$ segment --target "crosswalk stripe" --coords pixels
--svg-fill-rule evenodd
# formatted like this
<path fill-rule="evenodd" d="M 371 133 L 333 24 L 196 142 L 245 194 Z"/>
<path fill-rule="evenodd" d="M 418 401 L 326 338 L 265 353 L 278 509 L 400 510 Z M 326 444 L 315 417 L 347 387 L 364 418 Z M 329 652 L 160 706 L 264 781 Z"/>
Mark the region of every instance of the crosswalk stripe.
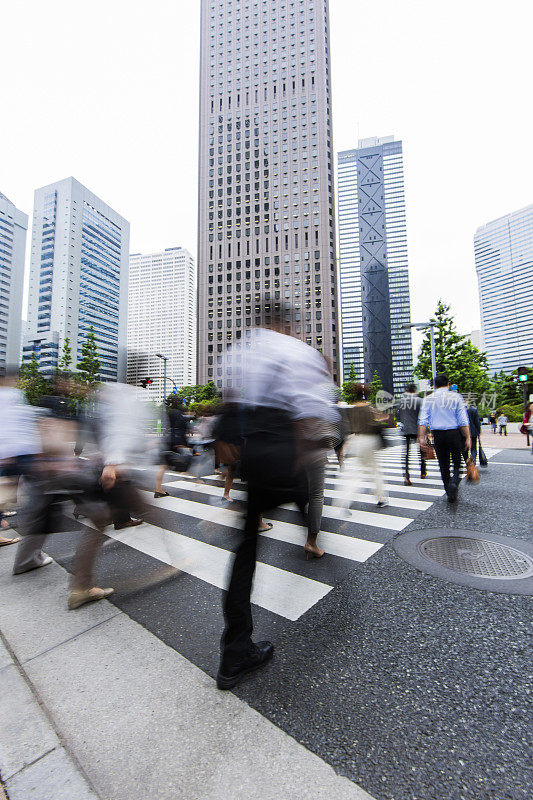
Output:
<path fill-rule="evenodd" d="M 233 528 L 242 529 L 243 525 L 243 517 L 241 513 L 233 510 L 175 497 L 166 497 L 158 500 L 157 507 L 161 507 L 174 512 L 213 522 Z M 320 532 L 320 538 L 321 546 L 330 554 L 357 561 L 364 562 L 380 548 L 382 544 L 330 532 Z M 261 534 L 267 538 L 301 546 L 303 547 L 307 534 L 307 529 L 303 526 L 284 521 L 274 520 L 274 528 Z M 391 530 L 400 530 L 413 520 L 400 517 L 395 517 L 396 524 Z M 197 486 L 189 484 L 185 487 L 192 491 L 198 490 L 202 493 L 209 489 L 217 488 L 204 485 Z M 335 509 L 335 518 L 346 520 L 346 516 L 341 509 Z M 356 519 L 354 510 L 349 518 L 351 523 Z M 174 482 L 180 484 L 179 488 L 184 488 L 181 482 Z M 372 516 L 381 518 L 381 515 L 372 514 Z"/>
<path fill-rule="evenodd" d="M 418 487 L 409 487 L 402 484 L 391 484 L 385 480 L 385 485 L 388 491 L 401 494 L 426 496 L 436 498 L 441 496 L 445 493 L 443 489 L 432 488 L 424 486 Z M 353 485 L 354 481 L 351 479 L 336 477 L 326 475 L 326 486 L 345 484 Z M 357 488 L 374 489 L 374 484 L 367 480 L 362 480 L 357 482 Z M 245 482 L 234 480 L 234 486 L 245 487 Z M 220 479 L 218 475 L 205 476 L 208 479 Z"/>
<path fill-rule="evenodd" d="M 428 509 L 431 505 L 431 501 L 426 501 L 393 497 L 389 497 L 389 506 L 391 509 L 398 508 L 407 509 L 413 511 L 423 511 Z M 202 486 L 212 486 L 212 484 L 198 484 L 187 481 L 171 481 L 164 484 L 164 486 L 173 486 L 189 490 L 194 486 L 194 490 L 203 492 Z M 358 502 L 369 505 L 375 506 L 376 502 L 374 498 L 368 494 L 357 493 L 350 495 L 351 502 Z M 331 489 L 324 489 L 324 497 L 328 499 L 343 499 L 346 493 Z M 232 499 L 246 501 L 247 497 L 247 492 L 232 487 L 231 492 Z M 218 482 L 216 487 L 218 491 L 212 493 L 214 495 L 222 497 L 223 493 L 223 489 L 220 476 L 211 476 L 205 480 L 217 480 Z M 212 494 L 206 487 L 205 494 Z"/>
<path fill-rule="evenodd" d="M 110 531 L 107 535 L 116 540 L 132 547 L 162 562 L 176 567 L 189 574 L 221 589 L 227 588 L 229 572 L 234 555 L 229 551 L 157 526 L 143 523 L 144 525 L 120 531 Z M 331 586 L 261 562 L 257 562 L 251 599 L 254 604 L 293 621 L 297 619 L 326 595 L 331 590 Z"/>
<path fill-rule="evenodd" d="M 353 466 L 342 470 L 326 468 L 326 475 L 331 478 L 340 477 L 348 475 L 366 474 L 364 470 L 359 470 Z M 428 486 L 432 488 L 442 488 L 442 483 L 440 479 L 433 479 L 430 475 L 427 479 L 416 478 L 411 475 L 411 481 L 414 486 Z M 388 470 L 381 470 L 381 474 L 385 480 L 393 483 L 396 481 L 403 483 L 404 479 L 402 471 L 395 472 Z"/>
<path fill-rule="evenodd" d="M 214 507 L 205 504 L 174 497 L 164 497 L 157 504 L 170 510 L 206 519 L 235 527 L 242 527 L 242 515 L 237 512 L 227 509 L 222 509 L 218 506 Z M 387 514 L 356 510 L 351 510 L 350 520 L 368 526 L 397 531 L 401 530 L 414 520 L 403 517 L 399 517 Z M 346 519 L 346 514 L 342 508 L 325 505 L 324 510 L 324 516 L 336 519 Z M 181 488 L 189 489 L 190 484 L 178 482 Z M 228 521 L 222 523 L 223 519 Z M 264 515 L 268 518 L 268 514 Z"/>

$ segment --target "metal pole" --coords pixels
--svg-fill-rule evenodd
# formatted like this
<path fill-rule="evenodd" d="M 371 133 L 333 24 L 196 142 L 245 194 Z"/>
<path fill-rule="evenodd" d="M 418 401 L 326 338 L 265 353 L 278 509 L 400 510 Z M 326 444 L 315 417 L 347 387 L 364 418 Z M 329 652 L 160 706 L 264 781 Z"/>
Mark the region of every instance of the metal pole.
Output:
<path fill-rule="evenodd" d="M 167 359 L 165 356 L 164 361 L 164 377 L 163 398 L 163 404 L 164 404 L 166 393 L 166 384 L 167 376 L 166 377 L 167 370 Z"/>
<path fill-rule="evenodd" d="M 436 368 L 435 342 L 434 333 L 434 327 L 431 322 L 429 326 L 430 328 L 431 354 L 432 368 L 432 376 L 433 388 L 435 388 Z"/>

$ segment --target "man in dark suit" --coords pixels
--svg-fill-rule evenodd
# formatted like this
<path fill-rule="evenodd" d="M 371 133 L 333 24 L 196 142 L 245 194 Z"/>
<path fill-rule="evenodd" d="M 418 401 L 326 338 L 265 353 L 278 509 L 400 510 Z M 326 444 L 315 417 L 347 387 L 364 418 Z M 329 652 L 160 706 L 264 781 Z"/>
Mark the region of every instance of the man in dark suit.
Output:
<path fill-rule="evenodd" d="M 467 404 L 467 412 L 469 424 L 471 439 L 470 458 L 471 456 L 473 462 L 476 463 L 477 455 L 477 446 L 481 431 L 481 425 L 478 411 L 476 406 L 471 403 Z M 465 451 L 467 458 L 469 453 Z"/>

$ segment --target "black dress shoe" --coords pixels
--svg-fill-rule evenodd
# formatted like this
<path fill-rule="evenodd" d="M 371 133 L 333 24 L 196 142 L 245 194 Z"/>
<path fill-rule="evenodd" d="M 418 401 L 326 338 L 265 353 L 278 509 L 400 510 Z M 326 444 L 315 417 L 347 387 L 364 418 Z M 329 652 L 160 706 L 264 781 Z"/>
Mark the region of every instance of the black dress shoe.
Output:
<path fill-rule="evenodd" d="M 450 482 L 447 488 L 448 502 L 453 503 L 457 500 L 458 490 L 458 486 L 455 482 Z"/>
<path fill-rule="evenodd" d="M 236 666 L 228 669 L 220 670 L 217 675 L 217 687 L 221 690 L 227 690 L 233 688 L 246 674 L 255 670 L 265 665 L 272 657 L 274 650 L 274 645 L 268 641 L 261 641 L 252 645 L 252 650 L 246 659 Z"/>

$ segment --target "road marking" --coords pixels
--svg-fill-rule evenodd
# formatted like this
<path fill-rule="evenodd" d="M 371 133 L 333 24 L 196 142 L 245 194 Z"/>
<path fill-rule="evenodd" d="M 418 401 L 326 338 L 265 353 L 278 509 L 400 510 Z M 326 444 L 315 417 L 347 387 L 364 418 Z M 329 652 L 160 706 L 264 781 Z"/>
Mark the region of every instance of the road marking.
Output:
<path fill-rule="evenodd" d="M 242 529 L 244 524 L 244 517 L 240 512 L 229 509 L 174 497 L 167 497 L 157 500 L 157 507 L 163 507 L 170 511 L 237 529 Z M 363 563 L 380 548 L 382 544 L 353 537 L 330 532 L 320 532 L 321 547 L 325 549 L 327 553 Z M 270 530 L 261 533 L 267 538 L 301 546 L 303 548 L 307 535 L 307 530 L 304 526 L 280 520 L 272 520 L 274 527 Z M 401 517 L 394 517 L 395 525 L 388 528 L 394 530 L 400 530 L 407 526 L 412 520 Z M 342 509 L 334 509 L 335 518 L 354 522 L 356 512 L 352 511 L 348 519 Z M 371 514 L 375 518 L 381 519 L 385 515 Z M 200 491 L 206 489 L 204 485 L 199 487 Z"/>
<path fill-rule="evenodd" d="M 232 527 L 242 528 L 242 515 L 238 512 L 216 506 L 211 506 L 201 503 L 174 497 L 166 497 L 158 500 L 157 505 L 173 511 L 228 525 Z M 400 517 L 387 514 L 366 511 L 352 510 L 349 518 L 351 522 L 384 529 L 397 531 L 402 530 L 414 520 L 404 517 Z M 324 505 L 323 517 L 346 520 L 346 514 L 342 508 Z M 189 488 L 180 484 L 183 482 L 175 482 L 181 485 L 180 488 Z M 303 526 L 294 526 L 304 530 Z M 280 523 L 276 520 L 276 526 Z M 268 518 L 268 514 L 264 515 Z"/>
<path fill-rule="evenodd" d="M 221 589 L 226 589 L 234 554 L 226 550 L 153 525 L 145 523 L 141 526 L 121 531 L 110 530 L 106 535 L 163 562 L 176 567 L 189 574 Z M 253 603 L 274 613 L 294 621 L 331 591 L 331 586 L 261 562 L 257 562 L 251 599 Z"/>
<path fill-rule="evenodd" d="M 197 484 L 190 481 L 183 480 L 166 482 L 163 486 L 171 486 L 190 491 L 195 491 L 209 495 L 223 497 L 224 488 L 220 485 L 214 486 L 211 484 Z M 389 507 L 420 511 L 426 510 L 431 506 L 431 502 L 411 499 L 389 497 Z M 377 501 L 369 494 L 358 493 L 350 495 L 350 501 L 375 506 Z M 346 496 L 344 492 L 329 489 L 325 489 L 324 494 L 325 498 L 332 499 L 342 499 Z M 231 493 L 231 499 L 246 501 L 248 492 L 232 488 Z M 210 480 L 218 480 L 220 483 L 220 477 L 211 477 Z"/>

